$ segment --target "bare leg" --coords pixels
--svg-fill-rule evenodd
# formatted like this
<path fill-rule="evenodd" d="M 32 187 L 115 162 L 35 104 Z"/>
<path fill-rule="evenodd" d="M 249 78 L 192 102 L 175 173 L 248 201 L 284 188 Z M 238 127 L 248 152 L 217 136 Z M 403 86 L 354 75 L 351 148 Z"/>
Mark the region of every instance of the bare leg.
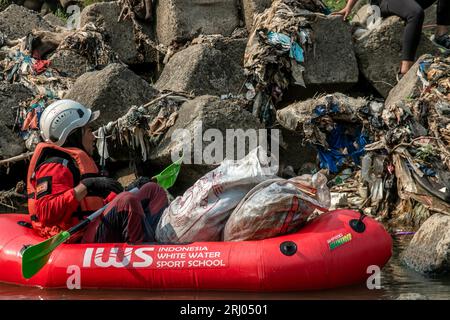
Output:
<path fill-rule="evenodd" d="M 438 25 L 436 29 L 435 36 L 436 34 L 436 38 L 437 37 L 444 35 L 448 33 L 448 26 L 444 25 Z"/>
<path fill-rule="evenodd" d="M 401 62 L 401 66 L 400 73 L 402 74 L 406 74 L 410 69 L 413 66 L 414 62 L 415 61 L 410 61 L 404 60 Z"/>
<path fill-rule="evenodd" d="M 145 9 L 146 13 L 145 20 L 151 21 L 152 19 L 152 0 L 144 0 L 145 5 Z"/>

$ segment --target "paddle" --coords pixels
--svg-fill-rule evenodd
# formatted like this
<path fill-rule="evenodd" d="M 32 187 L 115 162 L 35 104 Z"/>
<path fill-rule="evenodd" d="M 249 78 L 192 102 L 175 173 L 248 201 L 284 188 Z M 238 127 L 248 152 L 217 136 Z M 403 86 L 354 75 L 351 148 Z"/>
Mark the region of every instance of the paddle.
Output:
<path fill-rule="evenodd" d="M 51 254 L 58 246 L 66 241 L 74 234 L 81 230 L 103 213 L 107 205 L 93 213 L 84 220 L 66 231 L 64 231 L 36 245 L 31 246 L 25 249 L 22 255 L 22 273 L 24 278 L 28 279 L 35 275 L 47 262 Z M 135 188 L 129 192 L 136 193 L 139 189 Z"/>
<path fill-rule="evenodd" d="M 166 190 L 173 186 L 178 176 L 183 158 L 183 156 L 181 156 L 181 158 L 175 162 L 173 163 L 165 169 L 159 174 L 151 178 L 153 179 L 151 180 L 156 179 L 157 183 Z"/>
<path fill-rule="evenodd" d="M 66 231 L 64 231 L 38 244 L 29 247 L 25 249 L 22 255 L 22 273 L 24 278 L 28 279 L 32 277 L 42 269 L 48 261 L 53 251 L 61 244 L 68 240 L 71 236 L 85 227 L 92 221 L 103 213 L 107 205 L 92 214 L 80 223 Z M 175 182 L 180 169 L 182 158 L 181 159 L 172 164 L 155 177 L 157 180 L 159 185 L 166 189 L 171 187 Z M 134 188 L 130 192 L 136 193 L 139 189 Z"/>

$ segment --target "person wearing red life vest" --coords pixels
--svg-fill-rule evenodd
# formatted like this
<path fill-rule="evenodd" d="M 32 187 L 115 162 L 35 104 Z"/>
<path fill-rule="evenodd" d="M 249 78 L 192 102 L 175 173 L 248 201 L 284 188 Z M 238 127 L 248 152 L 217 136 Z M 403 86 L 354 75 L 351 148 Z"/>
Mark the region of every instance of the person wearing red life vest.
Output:
<path fill-rule="evenodd" d="M 40 118 L 41 135 L 44 141 L 38 144 L 30 162 L 27 178 L 28 205 L 33 227 L 42 237 L 50 237 L 77 224 L 91 213 L 107 205 L 104 213 L 90 224 L 87 229 L 73 241 L 88 243 L 112 243 L 127 242 L 131 243 L 154 242 L 154 230 L 162 213 L 168 205 L 167 193 L 157 184 L 150 182 L 141 187 L 138 193 L 123 192 L 123 187 L 116 181 L 110 178 L 100 176 L 99 171 L 92 157 L 95 149 L 95 138 L 90 126 L 99 116 L 99 111 L 93 112 L 79 103 L 71 100 L 60 100 L 46 107 Z"/>

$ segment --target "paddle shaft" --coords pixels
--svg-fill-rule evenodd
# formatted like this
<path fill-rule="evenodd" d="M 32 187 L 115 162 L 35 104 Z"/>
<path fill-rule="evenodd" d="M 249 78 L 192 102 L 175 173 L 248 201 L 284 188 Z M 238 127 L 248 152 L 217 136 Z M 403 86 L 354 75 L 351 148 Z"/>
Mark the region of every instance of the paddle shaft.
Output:
<path fill-rule="evenodd" d="M 99 209 L 90 215 L 84 220 L 79 223 L 68 230 L 66 231 L 71 235 L 83 229 L 84 228 L 91 222 L 102 214 L 106 208 L 108 204 L 105 205 L 105 206 Z M 140 190 L 137 188 L 135 188 L 131 190 L 128 192 L 135 193 L 136 193 Z"/>

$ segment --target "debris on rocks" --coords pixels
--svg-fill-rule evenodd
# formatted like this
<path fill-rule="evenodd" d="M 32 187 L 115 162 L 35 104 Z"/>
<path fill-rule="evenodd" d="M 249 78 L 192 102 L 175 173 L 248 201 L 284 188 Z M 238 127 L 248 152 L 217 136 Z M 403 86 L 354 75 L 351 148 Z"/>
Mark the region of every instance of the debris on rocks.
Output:
<path fill-rule="evenodd" d="M 137 20 L 128 0 L 95 3 L 85 8 L 81 13 L 81 27 L 91 24 L 104 31 L 107 36 L 106 44 L 111 47 L 113 51 L 117 53 L 121 61 L 128 64 L 135 64 L 158 61 L 158 53 L 160 48 L 152 39 L 152 32 L 150 27 Z"/>
<path fill-rule="evenodd" d="M 133 105 L 126 113 L 115 121 L 111 121 L 98 129 L 97 133 L 100 139 L 98 141 L 98 149 L 103 151 L 101 153 L 102 162 L 110 157 L 108 143 L 114 146 L 121 145 L 126 145 L 129 149 L 134 150 L 135 154 L 140 157 L 146 162 L 153 147 L 154 149 L 166 131 L 175 124 L 181 104 L 189 100 L 190 96 L 182 93 L 169 92 L 160 94 L 148 103 L 140 105 Z"/>
<path fill-rule="evenodd" d="M 7 169 L 29 158 L 40 139 L 39 118 L 46 106 L 58 99 L 72 99 L 101 112 L 102 117 L 95 123 L 100 166 L 117 166 L 111 174 L 129 188 L 152 178 L 142 176 L 143 168 L 158 170 L 172 163 L 172 154 L 182 147 L 193 152 L 185 156 L 187 169 L 181 171 L 173 192 L 181 195 L 222 160 L 219 156 L 213 161 L 196 161 L 195 157 L 216 146 L 196 141 L 195 134 L 203 135 L 211 128 L 226 137 L 228 129 L 254 132 L 263 129 L 281 128 L 279 175 L 287 179 L 297 179 L 304 174 L 326 175 L 332 209 L 354 208 L 383 222 L 389 227 L 410 230 L 444 223 L 444 216 L 450 212 L 450 57 L 437 52 L 432 42 L 423 36 L 418 54 L 425 53 L 397 85 L 395 76 L 400 60 L 402 21 L 394 17 L 383 19 L 378 27 L 367 25 L 367 7 L 360 9 L 351 26 L 338 17 L 331 16 L 321 0 L 205 0 L 199 1 L 159 0 L 152 9 L 149 0 L 121 0 L 91 4 L 81 11 L 80 29 L 68 30 L 52 13 L 46 16 L 13 4 L 0 13 L 0 166 Z M 412 268 L 438 273 L 445 264 L 430 247 L 437 247 L 435 234 L 445 234 L 443 230 L 432 227 L 433 231 L 420 231 L 415 235 L 432 257 L 432 267 L 420 267 L 419 257 L 411 257 L 408 263 Z M 0 193 L 0 210 L 20 210 L 16 189 Z M 293 90 L 302 92 L 313 91 L 302 101 L 295 101 L 286 93 Z M 343 91 L 358 83 L 370 88 L 364 92 Z M 187 134 L 187 139 L 174 139 L 174 135 L 181 131 Z M 77 0 L 60 1 L 63 8 Z M 127 161 L 128 170 L 121 170 L 121 161 Z"/>
<path fill-rule="evenodd" d="M 270 8 L 255 17 L 253 30 L 249 38 L 245 54 L 244 66 L 249 77 L 249 81 L 256 90 L 253 111 L 266 125 L 272 125 L 275 119 L 275 105 L 281 101 L 284 91 L 291 85 L 295 85 L 305 87 L 309 84 L 325 84 L 356 83 L 358 78 L 358 72 L 349 30 L 340 19 L 327 17 L 329 10 L 320 0 L 305 0 L 301 1 L 285 0 L 275 0 Z M 329 65 L 340 69 L 330 78 Z M 333 36 L 327 37 L 325 34 L 333 32 Z M 316 32 L 322 35 L 317 37 Z M 325 37 L 323 41 L 319 39 Z"/>
<path fill-rule="evenodd" d="M 272 0 L 243 0 L 242 3 L 242 8 L 245 18 L 245 22 L 248 32 L 251 32 L 254 25 L 254 23 L 253 25 L 255 15 L 264 12 L 264 10 L 270 7 Z"/>
<path fill-rule="evenodd" d="M 403 99 L 389 105 L 385 105 L 375 100 L 353 99 L 340 94 L 329 95 L 295 104 L 278 111 L 278 119 L 286 128 L 301 132 L 306 140 L 315 145 L 319 153 L 320 167 L 327 170 L 332 177 L 329 185 L 332 193 L 347 194 L 347 200 L 343 202 L 342 197 L 334 196 L 337 205 L 342 202 L 346 206 L 358 209 L 364 208 L 364 212 L 385 220 L 391 219 L 391 223 L 418 227 L 434 212 L 450 212 L 450 137 L 449 133 L 450 117 L 449 107 L 450 89 L 450 57 L 426 55 L 417 62 L 418 66 L 410 71 L 418 70 L 419 88 L 420 95 L 415 100 Z"/>
<path fill-rule="evenodd" d="M 69 92 L 65 96 L 65 98 L 77 101 L 94 110 L 100 110 L 102 116 L 99 120 L 101 125 L 117 119 L 123 115 L 133 105 L 141 105 L 153 99 L 157 92 L 151 85 L 131 71 L 127 66 L 117 63 L 111 63 L 101 70 L 84 73 L 76 81 Z"/>

